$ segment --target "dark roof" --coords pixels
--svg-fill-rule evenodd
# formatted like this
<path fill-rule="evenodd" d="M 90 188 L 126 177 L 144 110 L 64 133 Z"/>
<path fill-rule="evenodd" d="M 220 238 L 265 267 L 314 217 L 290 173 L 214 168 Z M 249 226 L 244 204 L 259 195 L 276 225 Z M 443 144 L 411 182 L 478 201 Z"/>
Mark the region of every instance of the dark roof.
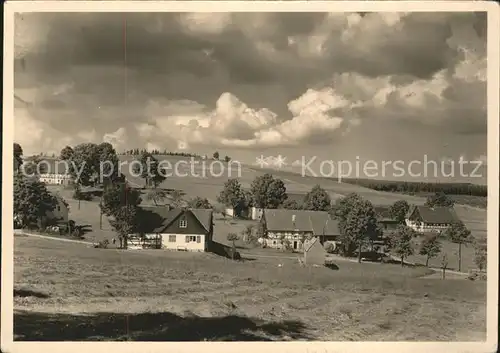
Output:
<path fill-rule="evenodd" d="M 378 219 L 391 219 L 392 217 L 391 218 L 389 207 L 379 206 L 374 206 L 374 209 Z"/>
<path fill-rule="evenodd" d="M 306 195 L 305 193 L 287 193 L 287 200 L 291 200 L 295 201 L 300 204 L 303 203 L 304 200 Z"/>
<path fill-rule="evenodd" d="M 322 235 L 325 229 L 324 235 L 335 235 L 340 234 L 337 220 L 332 220 L 328 212 L 322 211 L 289 210 L 283 209 L 265 209 L 264 214 L 267 230 L 274 231 L 300 231 L 313 232 L 314 235 Z M 295 225 L 293 220 L 295 217 Z"/>
<path fill-rule="evenodd" d="M 40 167 L 43 172 L 42 174 L 67 174 L 69 166 L 70 161 L 59 160 L 55 158 L 45 157 L 35 157 L 25 160 L 25 164 L 29 164 L 33 163 L 35 158 L 37 159 L 37 163 Z"/>
<path fill-rule="evenodd" d="M 455 212 L 453 208 L 443 207 L 436 207 L 432 208 L 427 206 L 415 206 L 409 209 L 408 219 L 416 210 L 420 215 L 420 216 L 425 223 L 436 224 L 450 224 L 455 223 L 459 221 L 459 219 Z"/>
<path fill-rule="evenodd" d="M 213 211 L 210 209 L 182 209 L 180 208 L 170 209 L 167 207 L 143 207 L 143 209 L 149 213 L 153 214 L 153 218 L 155 218 L 160 221 L 152 221 L 155 226 L 152 230 L 153 233 L 160 233 L 181 215 L 187 212 L 191 212 L 204 228 L 208 232 L 210 231 L 212 220 Z M 150 228 L 148 225 L 146 228 Z"/>

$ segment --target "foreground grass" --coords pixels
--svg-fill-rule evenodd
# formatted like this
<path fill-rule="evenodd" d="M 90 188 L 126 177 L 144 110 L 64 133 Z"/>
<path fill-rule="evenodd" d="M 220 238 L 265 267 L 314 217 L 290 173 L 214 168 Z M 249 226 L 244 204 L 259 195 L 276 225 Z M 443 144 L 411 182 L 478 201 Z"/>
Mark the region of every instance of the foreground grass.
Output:
<path fill-rule="evenodd" d="M 292 260 L 270 258 L 234 262 L 211 255 L 155 251 L 125 251 L 92 249 L 82 245 L 25 237 L 15 239 L 15 309 L 14 332 L 18 340 L 289 340 L 293 339 L 348 340 L 485 340 L 485 284 L 460 280 L 439 280 L 418 278 L 426 273 L 425 269 L 402 268 L 394 265 L 339 263 L 337 271 L 321 268 L 301 268 Z"/>

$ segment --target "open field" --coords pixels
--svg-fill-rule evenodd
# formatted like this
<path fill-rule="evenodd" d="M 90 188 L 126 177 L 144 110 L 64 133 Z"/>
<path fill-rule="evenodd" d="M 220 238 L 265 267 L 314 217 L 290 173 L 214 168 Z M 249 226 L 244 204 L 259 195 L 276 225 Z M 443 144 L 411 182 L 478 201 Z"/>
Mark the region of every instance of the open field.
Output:
<path fill-rule="evenodd" d="M 338 270 L 323 268 L 301 268 L 296 261 L 269 257 L 236 262 L 203 253 L 104 250 L 89 248 L 83 245 L 25 237 L 15 237 L 15 308 L 14 331 L 17 340 L 286 340 L 298 339 L 343 340 L 485 340 L 486 283 L 461 280 L 441 280 L 417 278 L 429 272 L 422 268 L 404 268 L 394 265 L 338 263 Z"/>
<path fill-rule="evenodd" d="M 389 205 L 398 200 L 404 199 L 413 204 L 421 204 L 425 203 L 425 198 L 407 195 L 377 191 L 357 185 L 345 183 L 339 183 L 333 179 L 304 176 L 287 171 L 261 169 L 257 167 L 234 165 L 230 171 L 226 170 L 219 178 L 210 174 L 220 175 L 222 171 L 220 162 L 213 164 L 212 173 L 207 169 L 203 178 L 202 161 L 198 162 L 192 171 L 190 165 L 180 165 L 178 171 L 182 176 L 170 176 L 161 186 L 167 188 L 181 190 L 187 194 L 183 197 L 187 199 L 197 196 L 204 197 L 214 204 L 217 196 L 222 189 L 229 177 L 238 177 L 244 187 L 249 187 L 254 178 L 267 172 L 271 173 L 284 181 L 288 191 L 300 193 L 309 191 L 314 185 L 319 184 L 330 193 L 334 200 L 352 192 L 356 192 L 376 205 Z M 57 189 L 70 204 L 70 218 L 75 220 L 77 224 L 90 224 L 93 230 L 85 236 L 92 241 L 109 240 L 115 236 L 107 219 L 103 216 L 103 229 L 99 230 L 99 209 L 97 201 L 81 201 L 79 210 L 77 200 L 72 200 L 72 190 L 67 190 L 51 186 L 50 189 Z M 457 214 L 471 231 L 474 236 L 481 238 L 486 237 L 486 210 L 464 205 L 456 205 L 455 209 Z M 246 223 L 239 221 L 235 223 L 216 221 L 214 238 L 219 242 L 224 243 L 228 232 L 234 232 L 239 235 L 245 227 Z M 457 268 L 457 245 L 444 242 L 443 248 L 449 259 L 450 267 Z M 463 248 L 463 271 L 476 267 L 473 263 L 473 248 Z M 189 161 L 186 157 L 172 156 L 158 156 L 159 160 L 168 160 L 173 167 L 178 161 Z M 128 168 L 126 164 L 122 169 L 132 183 L 141 187 L 145 182 L 140 178 L 134 178 L 128 172 Z M 425 263 L 425 259 L 420 256 L 413 256 L 408 260 Z M 133 161 L 133 156 L 120 156 L 121 161 Z M 438 258 L 430 261 L 432 265 L 438 265 L 440 260 Z M 211 161 L 204 161 L 205 169 L 210 168 Z"/>

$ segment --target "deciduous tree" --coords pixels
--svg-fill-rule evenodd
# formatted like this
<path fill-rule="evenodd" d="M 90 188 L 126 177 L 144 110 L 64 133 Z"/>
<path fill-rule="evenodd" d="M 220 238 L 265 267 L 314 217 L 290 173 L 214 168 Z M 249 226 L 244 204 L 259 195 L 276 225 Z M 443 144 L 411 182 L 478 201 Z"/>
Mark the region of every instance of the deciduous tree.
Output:
<path fill-rule="evenodd" d="M 242 189 L 241 185 L 238 180 L 233 178 L 228 180 L 224 185 L 223 189 L 220 193 L 216 201 L 226 206 L 232 208 L 236 214 L 236 215 L 240 215 L 241 211 L 245 207 L 247 203 L 247 199 L 245 193 Z"/>
<path fill-rule="evenodd" d="M 103 213 L 108 216 L 114 216 L 118 212 L 125 206 L 138 207 L 142 200 L 138 191 L 131 188 L 125 183 L 121 183 L 112 185 L 111 185 L 105 189 L 102 198 L 101 208 Z"/>
<path fill-rule="evenodd" d="M 394 204 L 390 206 L 389 211 L 390 215 L 393 219 L 397 220 L 399 224 L 404 224 L 406 216 L 409 210 L 410 206 L 406 200 L 399 200 L 394 203 Z"/>
<path fill-rule="evenodd" d="M 236 252 L 236 244 L 235 242 L 240 239 L 239 238 L 236 233 L 229 233 L 227 236 L 227 240 L 231 242 L 232 242 L 232 258 L 234 261 L 234 257 Z"/>
<path fill-rule="evenodd" d="M 120 207 L 116 209 L 113 216 L 114 216 L 110 223 L 117 233 L 119 238 L 120 244 L 120 248 L 127 248 L 127 241 L 130 234 L 134 233 L 137 229 L 139 220 L 137 216 L 138 214 L 138 207 L 131 205 L 126 205 Z"/>
<path fill-rule="evenodd" d="M 60 159 L 63 160 L 71 160 L 74 154 L 74 151 L 72 147 L 68 146 L 67 146 L 63 148 L 60 153 Z"/>
<path fill-rule="evenodd" d="M 13 204 L 14 216 L 22 226 L 32 226 L 33 224 L 40 223 L 39 226 L 43 226 L 41 223 L 42 218 L 47 215 L 47 213 L 54 210 L 57 204 L 57 200 L 47 189 L 44 183 L 38 181 L 33 179 L 28 179 L 20 175 L 16 175 L 14 178 L 14 200 Z"/>
<path fill-rule="evenodd" d="M 14 172 L 18 172 L 20 168 L 23 163 L 23 157 L 22 159 L 23 153 L 23 152 L 22 148 L 20 144 L 14 142 L 13 147 L 14 168 Z"/>
<path fill-rule="evenodd" d="M 137 175 L 144 179 L 146 187 L 151 186 L 155 188 L 163 182 L 166 178 L 166 173 L 158 161 L 151 153 L 147 152 L 143 152 L 137 161 L 141 164 L 135 164 L 133 172 Z"/>
<path fill-rule="evenodd" d="M 358 250 L 358 261 L 361 262 L 362 247 L 367 241 L 376 239 L 381 236 L 381 230 L 378 226 L 375 210 L 372 204 L 368 201 L 360 197 L 358 194 L 352 193 L 341 199 L 337 203 L 335 209 L 335 218 L 338 219 L 341 236 L 340 238 L 341 242 L 339 250 L 345 256 L 352 256 L 357 248 Z"/>
<path fill-rule="evenodd" d="M 413 239 L 419 235 L 411 228 L 405 225 L 399 225 L 395 232 L 393 232 L 391 236 L 390 245 L 392 252 L 398 255 L 401 259 L 401 266 L 404 266 L 404 259 L 414 254 L 414 248 L 412 242 Z"/>
<path fill-rule="evenodd" d="M 425 237 L 420 245 L 419 254 L 422 255 L 426 256 L 426 265 L 427 267 L 429 263 L 429 259 L 437 257 L 440 254 L 441 250 L 441 244 L 439 240 L 439 236 L 436 234 L 426 235 Z"/>
<path fill-rule="evenodd" d="M 302 205 L 299 204 L 296 200 L 288 199 L 283 202 L 282 207 L 285 209 L 294 210 L 298 210 L 302 209 Z"/>
<path fill-rule="evenodd" d="M 449 226 L 444 232 L 443 235 L 447 238 L 452 242 L 458 244 L 458 258 L 459 262 L 458 271 L 461 271 L 462 253 L 462 245 L 467 245 L 472 243 L 474 239 L 472 236 L 470 231 L 461 220 Z"/>
<path fill-rule="evenodd" d="M 305 210 L 322 211 L 329 211 L 331 207 L 331 200 L 330 196 L 327 191 L 323 189 L 320 185 L 315 185 L 309 193 L 307 193 L 304 199 L 303 207 Z"/>
<path fill-rule="evenodd" d="M 429 207 L 453 207 L 454 203 L 454 201 L 450 198 L 443 192 L 438 192 L 428 197 L 427 198 L 425 205 Z"/>
<path fill-rule="evenodd" d="M 487 243 L 486 239 L 479 239 L 474 243 L 475 247 L 475 254 L 474 261 L 475 263 L 478 267 L 480 271 L 482 271 L 486 269 L 487 265 Z"/>
<path fill-rule="evenodd" d="M 254 205 L 259 208 L 275 209 L 284 203 L 287 198 L 286 189 L 283 181 L 273 177 L 271 174 L 267 173 L 263 175 L 256 177 L 252 183 L 250 191 Z"/>
<path fill-rule="evenodd" d="M 158 202 L 162 202 L 166 199 L 167 199 L 167 192 L 161 189 L 156 188 L 154 189 L 149 191 L 146 196 L 147 200 L 152 201 L 153 201 L 156 206 L 158 205 Z"/>
<path fill-rule="evenodd" d="M 192 199 L 188 201 L 188 207 L 196 209 L 212 209 L 213 207 L 208 200 L 208 199 L 197 196 L 198 197 L 192 198 Z"/>

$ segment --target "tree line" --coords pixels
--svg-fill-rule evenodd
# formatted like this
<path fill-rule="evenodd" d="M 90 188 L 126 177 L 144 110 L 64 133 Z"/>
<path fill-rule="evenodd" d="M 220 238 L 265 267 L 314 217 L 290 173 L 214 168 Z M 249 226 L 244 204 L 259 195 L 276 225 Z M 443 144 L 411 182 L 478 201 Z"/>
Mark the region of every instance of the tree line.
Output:
<path fill-rule="evenodd" d="M 418 182 L 396 181 L 375 180 L 369 179 L 343 179 L 344 182 L 361 186 L 375 190 L 380 191 L 402 193 L 408 194 L 429 193 L 434 193 L 441 192 L 450 195 L 463 195 L 487 197 L 487 186 L 468 183 L 440 183 Z"/>
<path fill-rule="evenodd" d="M 161 155 L 166 156 L 175 156 L 195 158 L 199 159 L 203 157 L 199 154 L 187 152 L 177 152 L 167 151 L 166 149 L 162 150 L 156 149 L 148 150 L 144 148 L 141 149 L 137 148 L 127 150 L 120 154 L 123 155 L 138 156 L 148 153 L 147 154 L 159 156 Z M 215 151 L 212 155 L 212 159 L 219 160 L 220 156 L 219 152 Z M 226 155 L 223 159 L 224 161 L 229 162 L 231 159 L 231 157 Z"/>

